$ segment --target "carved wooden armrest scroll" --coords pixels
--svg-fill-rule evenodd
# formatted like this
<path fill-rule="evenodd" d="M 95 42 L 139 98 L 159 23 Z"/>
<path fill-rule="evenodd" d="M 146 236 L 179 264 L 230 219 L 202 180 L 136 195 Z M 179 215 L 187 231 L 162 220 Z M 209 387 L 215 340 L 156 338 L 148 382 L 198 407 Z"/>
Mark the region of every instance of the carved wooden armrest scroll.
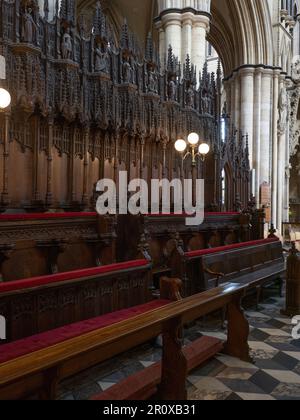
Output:
<path fill-rule="evenodd" d="M 161 299 L 165 299 L 173 301 L 178 301 L 182 300 L 181 292 L 183 284 L 181 280 L 172 278 L 162 277 L 160 280 L 160 295 Z"/>
<path fill-rule="evenodd" d="M 203 266 L 203 271 L 208 274 L 213 276 L 217 277 L 216 284 L 215 288 L 216 287 L 219 287 L 220 283 L 220 278 L 226 277 L 224 273 L 215 272 L 209 269 L 204 265 Z"/>

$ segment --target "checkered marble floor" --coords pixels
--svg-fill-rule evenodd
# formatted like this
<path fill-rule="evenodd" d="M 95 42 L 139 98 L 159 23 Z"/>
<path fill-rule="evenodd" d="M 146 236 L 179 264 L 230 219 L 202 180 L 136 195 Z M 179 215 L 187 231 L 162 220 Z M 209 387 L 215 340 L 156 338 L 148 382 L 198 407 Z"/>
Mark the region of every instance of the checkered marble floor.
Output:
<path fill-rule="evenodd" d="M 274 297 L 270 297 L 262 303 L 257 311 L 251 303 L 246 313 L 251 327 L 249 342 L 253 364 L 241 362 L 241 361 L 221 354 L 196 370 L 189 376 L 187 384 L 189 400 L 300 400 L 300 340 L 294 341 L 291 335 L 292 329 L 291 320 L 281 315 L 280 311 L 284 305 L 284 300 Z M 61 384 L 59 394 L 59 399 L 66 400 L 85 400 L 96 394 L 106 390 L 116 383 L 160 360 L 161 356 L 161 348 L 153 343 L 142 347 L 87 371 Z M 221 328 L 219 319 L 213 318 L 208 318 L 199 322 L 186 332 L 186 343 L 193 341 L 203 334 L 214 336 L 225 339 L 225 333 Z"/>

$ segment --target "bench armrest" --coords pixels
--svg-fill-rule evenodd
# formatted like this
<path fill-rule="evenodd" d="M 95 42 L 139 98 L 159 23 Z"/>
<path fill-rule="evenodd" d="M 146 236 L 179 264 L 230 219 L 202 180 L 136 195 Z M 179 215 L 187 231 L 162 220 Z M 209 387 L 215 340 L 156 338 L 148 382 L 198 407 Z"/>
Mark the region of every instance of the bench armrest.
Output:
<path fill-rule="evenodd" d="M 217 277 L 216 286 L 217 287 L 219 287 L 220 283 L 220 281 L 219 283 L 220 278 L 225 277 L 225 274 L 223 273 L 215 272 L 209 269 L 203 265 L 203 269 L 205 273 L 212 275 Z"/>
<path fill-rule="evenodd" d="M 183 284 L 181 280 L 179 279 L 170 278 L 166 277 L 162 277 L 160 280 L 160 297 L 161 299 L 165 299 L 173 301 L 178 301 L 182 300 L 181 292 Z"/>

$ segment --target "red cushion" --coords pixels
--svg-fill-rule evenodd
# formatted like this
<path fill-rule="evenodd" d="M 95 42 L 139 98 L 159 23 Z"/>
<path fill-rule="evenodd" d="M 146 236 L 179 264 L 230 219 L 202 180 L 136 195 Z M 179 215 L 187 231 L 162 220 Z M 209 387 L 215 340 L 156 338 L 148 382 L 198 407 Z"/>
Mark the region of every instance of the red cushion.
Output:
<path fill-rule="evenodd" d="M 0 345 L 0 364 L 46 348 L 57 344 L 80 336 L 88 333 L 120 322 L 154 310 L 167 305 L 171 302 L 167 300 L 154 300 L 154 301 L 138 306 L 104 315 L 88 320 L 76 323 L 39 334 L 10 343 L 2 345 Z"/>
<path fill-rule="evenodd" d="M 37 220 L 62 219 L 69 218 L 92 217 L 97 217 L 97 212 L 67 212 L 65 213 L 39 213 L 17 214 L 8 214 L 0 215 L 0 221 L 16 221 Z M 236 216 L 241 214 L 237 212 L 211 212 L 213 213 L 207 212 L 209 213 L 205 213 L 205 216 Z M 176 214 L 172 213 L 173 214 L 148 214 L 147 217 L 160 217 L 158 216 L 164 217 L 168 216 L 168 217 L 172 216 L 192 217 L 192 216 L 185 213 L 180 214 Z"/>
<path fill-rule="evenodd" d="M 79 270 L 51 275 L 44 276 L 32 278 L 9 282 L 4 283 L 0 283 L 0 293 L 11 292 L 11 291 L 22 290 L 32 288 L 49 284 L 53 284 L 70 280 L 74 280 L 86 277 L 90 277 L 99 276 L 104 274 L 116 272 L 130 269 L 146 267 L 150 265 L 149 261 L 145 260 L 136 260 L 132 261 L 99 267 L 95 267 L 87 269 Z"/>
<path fill-rule="evenodd" d="M 279 241 L 279 238 L 268 238 L 270 239 L 259 240 L 241 243 L 234 244 L 226 246 L 219 247 L 208 249 L 198 250 L 185 253 L 185 257 L 189 258 L 193 258 L 202 256 L 216 253 L 225 252 L 233 249 L 237 249 L 254 246 L 258 245 L 257 246 L 270 243 L 277 242 Z"/>
<path fill-rule="evenodd" d="M 195 216 L 195 214 L 189 215 L 186 213 L 182 213 L 178 214 L 174 213 L 167 214 L 169 213 L 162 213 L 160 214 L 147 214 L 146 217 L 185 217 L 183 218 L 191 217 Z M 237 216 L 241 215 L 241 213 L 235 212 L 206 212 L 205 215 L 205 217 L 214 216 Z"/>
<path fill-rule="evenodd" d="M 72 213 L 43 213 L 21 214 L 8 214 L 0 215 L 0 221 L 19 221 L 34 220 L 57 219 L 73 218 L 86 217 L 96 217 L 98 213 L 92 212 L 76 212 Z"/>

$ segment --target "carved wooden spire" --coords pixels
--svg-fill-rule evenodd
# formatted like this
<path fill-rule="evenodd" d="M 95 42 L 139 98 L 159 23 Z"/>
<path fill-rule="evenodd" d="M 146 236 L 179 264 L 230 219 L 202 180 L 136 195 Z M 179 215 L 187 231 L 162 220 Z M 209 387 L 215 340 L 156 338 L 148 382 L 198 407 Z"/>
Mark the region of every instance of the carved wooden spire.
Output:
<path fill-rule="evenodd" d="M 151 32 L 149 32 L 147 37 L 146 48 L 146 52 L 145 57 L 148 62 L 154 62 L 155 60 L 154 55 L 154 51 L 153 40 Z"/>
<path fill-rule="evenodd" d="M 60 17 L 66 26 L 75 26 L 76 18 L 76 1 L 74 0 L 61 0 L 60 11 Z"/>
<path fill-rule="evenodd" d="M 96 10 L 94 18 L 94 25 L 93 23 L 94 31 L 94 35 L 98 38 L 103 39 L 107 39 L 108 37 L 106 19 L 105 14 L 104 16 L 102 5 L 100 1 L 98 1 L 96 6 Z"/>
<path fill-rule="evenodd" d="M 131 39 L 128 26 L 127 19 L 125 19 L 122 27 L 121 38 L 121 48 L 124 50 L 130 51 L 132 46 L 131 43 Z"/>

